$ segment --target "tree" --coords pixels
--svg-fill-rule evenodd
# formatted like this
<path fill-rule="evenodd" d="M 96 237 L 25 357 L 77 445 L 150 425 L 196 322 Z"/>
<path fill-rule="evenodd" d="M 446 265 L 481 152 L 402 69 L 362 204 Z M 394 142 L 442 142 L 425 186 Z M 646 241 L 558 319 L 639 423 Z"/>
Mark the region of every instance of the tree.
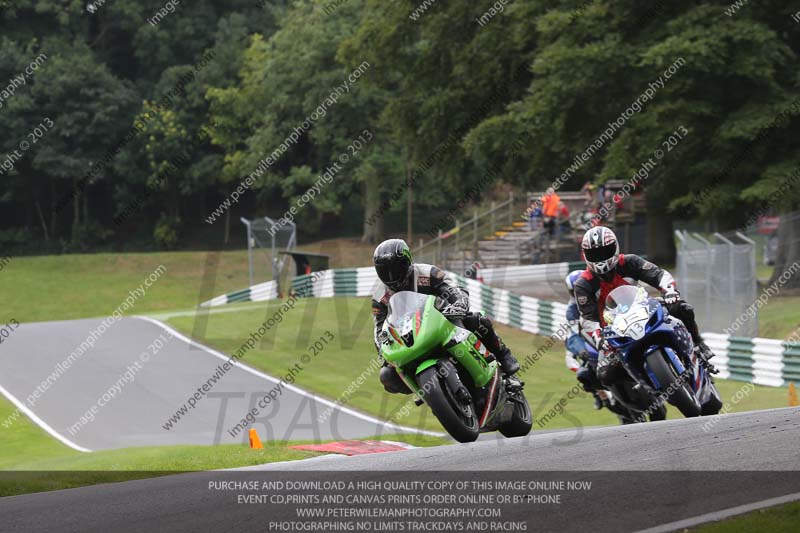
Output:
<path fill-rule="evenodd" d="M 35 155 L 31 169 L 57 181 L 53 189 L 57 195 L 53 216 L 59 216 L 59 206 L 71 198 L 72 208 L 70 239 L 71 246 L 83 249 L 91 239 L 103 233 L 91 223 L 91 193 L 101 184 L 108 186 L 113 175 L 112 168 L 107 162 L 114 154 L 115 146 L 124 135 L 134 110 L 135 96 L 131 84 L 114 76 L 105 66 L 94 61 L 91 51 L 82 42 L 71 45 L 56 41 L 45 43 L 45 48 L 59 51 L 49 57 L 46 66 L 37 76 L 36 83 L 30 90 L 39 116 L 30 117 L 29 128 L 45 118 L 51 119 L 55 127 L 47 133 L 41 148 Z"/>
<path fill-rule="evenodd" d="M 295 4 L 281 20 L 281 28 L 267 40 L 256 34 L 246 54 L 237 86 L 210 89 L 212 120 L 230 126 L 227 134 L 214 139 L 227 149 L 225 171 L 226 181 L 236 185 L 252 173 L 260 174 L 254 186 L 261 209 L 287 209 L 311 187 L 327 169 L 340 162 L 342 154 L 352 155 L 351 144 L 361 136 L 370 138 L 364 147 L 344 164 L 334 180 L 323 188 L 313 201 L 302 206 L 302 228 L 318 232 L 323 214 L 339 214 L 347 197 L 362 196 L 374 201 L 376 187 L 397 168 L 385 163 L 392 160 L 393 143 L 378 121 L 385 97 L 381 92 L 364 88 L 362 78 L 348 79 L 359 66 L 349 68 L 337 59 L 337 49 L 346 36 L 354 32 L 362 14 L 361 2 L 353 1 L 339 7 L 332 17 L 325 18 L 322 2 L 301 1 Z M 373 75 L 370 65 L 360 65 L 359 77 L 368 78 Z M 270 154 L 275 154 L 265 171 L 256 170 Z M 274 201 L 276 196 L 283 199 L 282 205 Z M 371 172 L 383 172 L 375 177 Z"/>
<path fill-rule="evenodd" d="M 743 205 L 742 190 L 760 177 L 773 162 L 791 159 L 790 131 L 798 126 L 796 120 L 787 120 L 768 137 L 759 134 L 796 91 L 796 39 L 776 30 L 786 25 L 776 1 L 754 5 L 731 18 L 723 15 L 723 2 L 671 2 L 656 16 L 650 16 L 648 5 L 634 1 L 609 3 L 594 2 L 576 16 L 570 8 L 551 9 L 535 22 L 539 47 L 533 67 L 534 80 L 527 95 L 508 106 L 507 113 L 484 121 L 467 139 L 470 148 L 502 158 L 502 148 L 522 127 L 530 127 L 537 140 L 519 163 L 552 177 L 567 176 L 565 188 L 577 188 L 586 177 L 629 179 L 656 150 L 670 148 L 641 186 L 647 189 L 651 223 L 650 256 L 669 261 L 672 245 L 671 216 L 719 216 L 733 224 Z M 654 82 L 659 84 L 658 90 L 605 139 L 586 161 L 574 159 L 600 138 L 610 123 L 620 117 Z M 689 132 L 675 147 L 661 145 L 679 127 Z M 671 67 L 671 77 L 664 76 Z"/>
<path fill-rule="evenodd" d="M 366 4 L 365 15 L 353 39 L 343 43 L 340 54 L 352 65 L 367 59 L 376 73 L 364 82 L 390 95 L 380 120 L 403 147 L 403 168 L 409 169 L 410 177 L 387 189 L 395 194 L 383 204 L 399 211 L 404 209 L 404 202 L 395 192 L 408 189 L 409 180 L 418 191 L 435 191 L 435 194 L 416 194 L 413 202 L 435 216 L 428 216 L 429 223 L 435 221 L 437 210 L 449 205 L 478 181 L 490 162 L 481 151 L 466 153 L 464 147 L 472 130 L 481 123 L 503 112 L 507 104 L 522 96 L 530 81 L 528 70 L 534 47 L 529 21 L 538 8 L 521 4 L 508 5 L 505 13 L 483 27 L 476 21 L 484 12 L 485 6 L 439 3 L 415 21 L 409 16 L 419 2 L 383 2 L 371 0 Z M 516 172 L 506 161 L 501 162 L 498 179 L 525 184 L 528 173 Z"/>

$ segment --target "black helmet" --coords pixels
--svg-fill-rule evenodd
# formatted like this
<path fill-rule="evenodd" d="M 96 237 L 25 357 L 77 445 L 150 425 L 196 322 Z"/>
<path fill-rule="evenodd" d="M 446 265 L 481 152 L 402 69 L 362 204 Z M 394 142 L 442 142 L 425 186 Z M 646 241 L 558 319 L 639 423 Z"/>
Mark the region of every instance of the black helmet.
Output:
<path fill-rule="evenodd" d="M 374 266 L 378 276 L 383 283 L 390 289 L 394 291 L 400 290 L 412 276 L 413 270 L 413 259 L 408 245 L 401 239 L 390 239 L 379 244 L 375 250 L 373 257 Z"/>

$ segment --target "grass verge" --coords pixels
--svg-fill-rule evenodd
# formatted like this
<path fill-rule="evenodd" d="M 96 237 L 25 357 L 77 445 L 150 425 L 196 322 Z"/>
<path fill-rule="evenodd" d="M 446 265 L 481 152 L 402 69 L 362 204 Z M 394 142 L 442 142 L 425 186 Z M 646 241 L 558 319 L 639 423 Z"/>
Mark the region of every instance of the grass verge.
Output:
<path fill-rule="evenodd" d="M 20 322 L 48 321 L 107 316 L 161 264 L 167 270 L 148 290 L 146 296 L 139 299 L 130 313 L 140 313 L 179 308 L 191 308 L 210 298 L 249 286 L 247 250 L 217 252 L 202 251 L 112 254 L 108 253 L 47 256 L 15 257 L 2 269 L 3 289 L 0 293 L 0 306 L 7 314 L 2 323 L 14 318 Z M 299 246 L 299 250 L 329 255 L 331 268 L 370 264 L 373 246 L 363 244 L 357 239 L 340 238 Z M 257 251 L 256 284 L 269 278 L 264 254 Z"/>
<path fill-rule="evenodd" d="M 129 312 L 139 314 L 194 307 L 201 302 L 216 296 L 248 287 L 247 251 L 243 250 L 219 252 L 172 252 L 109 254 L 77 254 L 53 256 L 15 257 L 3 268 L 2 277 L 14 283 L 5 283 L 0 295 L 0 307 L 9 310 L 4 323 L 13 318 L 21 322 L 74 319 L 107 316 L 159 265 L 166 267 L 166 271 Z M 774 297 L 760 311 L 760 337 L 786 338 L 800 326 L 800 297 Z M 329 255 L 331 268 L 339 268 L 370 264 L 373 246 L 361 244 L 357 239 L 342 238 L 322 241 L 298 247 L 302 250 Z M 256 267 L 256 281 L 267 280 L 270 274 L 265 269 L 260 255 Z"/>
<path fill-rule="evenodd" d="M 798 524 L 800 524 L 800 501 L 790 504 L 764 509 L 722 521 L 698 527 L 695 531 L 703 533 L 748 533 L 756 531 L 768 531 L 772 533 L 794 533 L 798 531 Z"/>

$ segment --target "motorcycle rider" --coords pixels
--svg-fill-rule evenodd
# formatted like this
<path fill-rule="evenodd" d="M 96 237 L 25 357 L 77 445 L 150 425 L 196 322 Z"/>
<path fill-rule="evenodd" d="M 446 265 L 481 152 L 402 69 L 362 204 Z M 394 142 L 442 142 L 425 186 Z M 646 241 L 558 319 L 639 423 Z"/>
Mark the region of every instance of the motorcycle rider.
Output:
<path fill-rule="evenodd" d="M 571 332 L 565 341 L 567 353 L 565 357 L 567 368 L 576 373 L 576 378 L 582 385 L 585 391 L 593 395 L 595 409 L 602 409 L 604 400 L 598 394 L 601 386 L 596 374 L 597 358 L 592 356 L 587 348 L 587 339 L 582 335 L 580 325 L 580 314 L 575 297 L 574 284 L 584 271 L 575 269 L 565 277 L 565 284 L 570 297 L 566 311 L 566 319 Z"/>
<path fill-rule="evenodd" d="M 566 316 L 571 333 L 565 342 L 568 352 L 566 357 L 568 369 L 576 371 L 576 377 L 583 387 L 585 391 L 591 393 L 594 399 L 594 408 L 598 410 L 604 407 L 616 415 L 622 424 L 631 424 L 642 420 L 635 411 L 631 411 L 630 407 L 625 405 L 624 401 L 636 403 L 636 399 L 630 395 L 628 390 L 615 390 L 621 396 L 617 397 L 604 388 L 597 375 L 598 359 L 598 353 L 593 353 L 587 348 L 594 345 L 592 338 L 587 338 L 583 333 L 580 326 L 580 314 L 574 292 L 575 283 L 582 274 L 584 270 L 574 270 L 566 277 L 565 282 L 571 297 L 567 309 Z M 666 416 L 666 410 L 660 408 L 652 411 L 649 415 L 650 421 L 663 420 Z"/>
<path fill-rule="evenodd" d="M 701 338 L 692 307 L 682 299 L 672 274 L 637 255 L 620 253 L 617 237 L 608 227 L 596 226 L 586 232 L 580 245 L 587 268 L 574 283 L 575 295 L 580 315 L 580 327 L 590 335 L 597 347 L 599 356 L 597 374 L 603 386 L 608 387 L 624 378 L 625 371 L 620 362 L 612 356 L 614 351 L 602 340 L 601 327 L 606 325 L 603 320 L 606 296 L 614 289 L 620 286 L 637 284 L 640 280 L 660 290 L 669 313 L 683 322 L 692 337 L 697 355 L 713 373 L 713 367 L 707 362 L 714 355 Z"/>
<path fill-rule="evenodd" d="M 486 347 L 494 356 L 506 374 L 510 376 L 516 373 L 520 367 L 518 362 L 496 333 L 491 320 L 479 313 L 469 313 L 469 298 L 466 290 L 459 287 L 454 279 L 436 266 L 414 262 L 408 245 L 402 239 L 390 239 L 378 244 L 373 256 L 374 267 L 381 282 L 374 292 L 372 299 L 372 311 L 375 325 L 374 336 L 374 344 L 378 350 L 383 340 L 383 325 L 388 313 L 388 303 L 391 296 L 399 291 L 410 291 L 437 296 L 447 303 L 451 316 L 458 317 L 465 328 L 477 334 Z M 384 361 L 380 374 L 380 380 L 387 392 L 409 394 L 413 393 L 398 374 L 395 368 Z"/>

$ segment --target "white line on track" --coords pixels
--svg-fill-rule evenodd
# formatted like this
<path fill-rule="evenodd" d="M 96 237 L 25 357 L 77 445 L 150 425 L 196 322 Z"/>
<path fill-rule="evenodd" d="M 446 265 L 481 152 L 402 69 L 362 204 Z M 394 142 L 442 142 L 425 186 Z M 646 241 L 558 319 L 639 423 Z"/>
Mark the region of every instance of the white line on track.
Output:
<path fill-rule="evenodd" d="M 285 382 L 283 387 L 303 396 L 308 397 L 327 406 L 363 420 L 372 423 L 403 432 L 414 433 L 431 436 L 442 437 L 447 436 L 442 433 L 396 425 L 390 422 L 384 421 L 340 405 Z M 240 361 L 234 362 L 231 357 L 195 341 L 184 335 L 165 323 L 150 317 L 137 315 L 133 317 L 150 322 L 166 330 L 176 337 L 191 345 L 196 347 L 224 361 L 229 361 L 235 366 L 256 376 L 274 383 L 278 384 L 281 380 L 247 366 Z"/>
<path fill-rule="evenodd" d="M 216 314 L 236 312 L 251 311 L 255 309 L 262 310 L 265 308 L 279 308 L 284 304 L 280 301 L 273 303 L 266 303 L 262 301 L 260 302 L 253 302 L 234 304 L 229 304 L 225 307 L 198 308 L 176 311 L 171 311 L 156 313 L 148 313 L 147 316 L 157 319 L 166 320 L 174 317 L 201 316 L 209 314 Z"/>
<path fill-rule="evenodd" d="M 800 493 L 795 493 L 783 496 L 721 510 L 674 522 L 639 531 L 635 533 L 665 533 L 696 526 L 705 523 L 718 521 L 735 516 L 766 508 L 788 503 L 800 500 Z"/>
<path fill-rule="evenodd" d="M 87 453 L 92 452 L 92 450 L 82 447 L 71 441 L 59 433 L 40 418 L 31 410 L 4 388 L 0 384 L 0 392 L 7 398 L 23 413 L 39 426 L 52 436 L 64 444 L 73 449 L 78 451 Z"/>

